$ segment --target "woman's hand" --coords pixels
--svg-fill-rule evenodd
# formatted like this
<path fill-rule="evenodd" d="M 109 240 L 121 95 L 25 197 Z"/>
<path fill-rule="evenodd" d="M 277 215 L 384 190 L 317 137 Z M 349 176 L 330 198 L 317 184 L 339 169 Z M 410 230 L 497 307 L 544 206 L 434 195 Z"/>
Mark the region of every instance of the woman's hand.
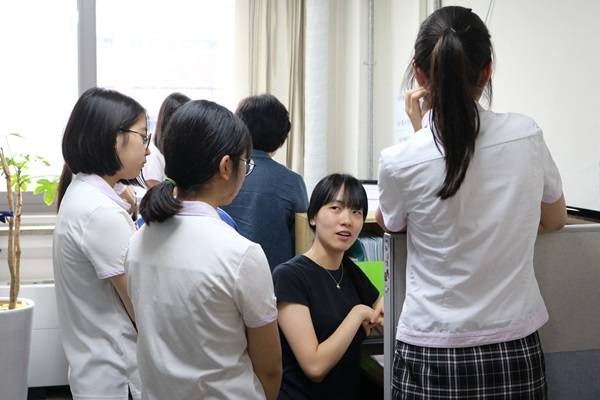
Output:
<path fill-rule="evenodd" d="M 314 382 L 321 382 L 329 371 L 338 363 L 350 346 L 357 332 L 362 326 L 369 335 L 371 329 L 370 318 L 374 310 L 369 306 L 362 304 L 355 305 L 334 332 L 323 342 L 318 342 L 311 317 L 310 310 L 307 306 L 295 303 L 278 303 L 278 318 L 279 326 L 286 338 L 298 363 L 307 377 Z"/>
<path fill-rule="evenodd" d="M 126 186 L 124 190 L 119 194 L 122 199 L 126 201 L 129 205 L 130 207 L 128 211 L 130 215 L 135 215 L 137 211 L 137 204 L 135 192 L 133 188 L 129 186 Z"/>
<path fill-rule="evenodd" d="M 374 303 L 372 308 L 368 307 L 370 309 L 370 313 L 367 320 L 363 320 L 362 326 L 365 331 L 366 335 L 369 336 L 374 328 L 377 332 L 381 332 L 381 328 L 383 328 L 384 320 L 384 306 L 383 297 L 379 297 Z"/>
<path fill-rule="evenodd" d="M 375 328 L 376 323 L 372 323 L 371 320 L 375 312 L 373 308 L 363 304 L 356 304 L 351 310 L 349 314 L 354 316 L 361 321 L 361 325 L 367 336 L 369 336 L 374 326 Z"/>
<path fill-rule="evenodd" d="M 409 118 L 415 132 L 422 128 L 422 119 L 425 114 L 431 107 L 428 95 L 428 90 L 424 88 L 419 88 L 417 89 L 408 90 L 405 95 L 405 111 Z"/>
<path fill-rule="evenodd" d="M 384 320 L 384 301 L 383 297 L 380 296 L 376 301 L 373 306 L 373 310 L 374 310 L 371 316 L 370 323 L 374 325 L 375 325 L 376 328 L 383 328 Z"/>

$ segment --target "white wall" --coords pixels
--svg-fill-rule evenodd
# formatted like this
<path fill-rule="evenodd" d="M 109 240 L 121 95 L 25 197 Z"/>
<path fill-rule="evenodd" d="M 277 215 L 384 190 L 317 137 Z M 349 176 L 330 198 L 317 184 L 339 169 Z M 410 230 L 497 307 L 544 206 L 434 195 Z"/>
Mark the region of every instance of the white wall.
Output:
<path fill-rule="evenodd" d="M 398 91 L 403 72 L 410 57 L 412 45 L 426 0 L 374 0 L 374 78 L 373 109 L 374 139 L 371 151 L 368 142 L 367 86 L 368 74 L 368 0 L 307 0 L 306 127 L 306 148 L 304 177 L 310 192 L 316 181 L 331 172 L 348 172 L 362 179 L 376 178 L 380 150 L 394 143 L 394 97 Z M 368 173 L 370 161 L 372 176 Z"/>
<path fill-rule="evenodd" d="M 600 3 L 596 0 L 580 0 L 569 2 L 554 0 L 504 0 L 495 2 L 488 23 L 497 56 L 496 71 L 494 75 L 494 109 L 500 111 L 512 111 L 525 113 L 533 117 L 544 131 L 546 140 L 563 178 L 565 196 L 569 205 L 600 210 L 600 121 L 597 116 L 600 105 L 600 76 L 597 71 L 600 60 L 597 26 L 600 15 Z M 487 9 L 488 1 L 471 1 L 475 11 Z"/>
<path fill-rule="evenodd" d="M 600 60 L 597 26 L 600 15 L 600 3 L 596 0 L 580 0 L 569 2 L 554 0 L 506 0 L 490 2 L 490 0 L 444 1 L 443 5 L 457 4 L 472 8 L 484 20 L 489 7 L 493 3 L 488 23 L 496 56 L 495 72 L 493 76 L 494 94 L 492 109 L 499 112 L 509 111 L 523 113 L 532 116 L 544 131 L 547 143 L 563 177 L 565 196 L 569 205 L 600 210 L 600 121 L 596 114 L 600 108 L 600 75 L 598 71 Z M 412 53 L 412 48 L 423 8 L 432 2 L 400 0 L 392 3 L 392 19 L 393 77 L 394 97 L 400 93 L 402 76 Z M 395 142 L 393 128 L 379 133 L 377 147 L 384 147 Z M 395 108 L 396 115 L 402 111 Z"/>
<path fill-rule="evenodd" d="M 21 282 L 24 284 L 34 282 L 44 282 L 53 280 L 52 252 L 52 235 L 55 222 L 57 216 L 50 214 L 24 215 L 22 218 L 21 237 L 20 241 L 22 254 L 21 265 Z M 10 280 L 10 276 L 8 268 L 7 252 L 8 240 L 8 226 L 5 224 L 0 224 L 0 285 L 7 284 Z"/>
<path fill-rule="evenodd" d="M 416 1 L 410 0 L 376 0 L 376 8 L 375 23 L 376 27 L 375 38 L 376 65 L 375 74 L 374 112 L 375 116 L 374 169 L 377 172 L 379 154 L 383 148 L 393 145 L 396 141 L 399 132 L 407 127 L 408 122 L 403 110 L 403 91 L 402 84 L 404 73 L 412 57 L 414 41 L 421 21 L 427 14 L 427 0 Z"/>

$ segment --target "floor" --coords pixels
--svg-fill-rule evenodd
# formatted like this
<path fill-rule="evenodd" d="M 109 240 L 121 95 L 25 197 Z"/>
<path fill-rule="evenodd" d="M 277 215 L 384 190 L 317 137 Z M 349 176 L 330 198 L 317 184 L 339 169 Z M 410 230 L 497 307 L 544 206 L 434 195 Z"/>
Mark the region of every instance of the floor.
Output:
<path fill-rule="evenodd" d="M 71 400 L 72 398 L 69 386 L 54 386 L 52 387 L 29 388 L 28 393 L 28 400 Z"/>

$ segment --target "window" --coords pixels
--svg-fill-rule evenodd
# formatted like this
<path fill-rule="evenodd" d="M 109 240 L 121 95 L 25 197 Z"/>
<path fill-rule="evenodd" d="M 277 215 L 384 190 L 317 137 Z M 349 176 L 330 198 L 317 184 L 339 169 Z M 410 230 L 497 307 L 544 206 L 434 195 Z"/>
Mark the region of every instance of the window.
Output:
<path fill-rule="evenodd" d="M 43 156 L 51 163 L 51 167 L 35 166 L 30 171 L 33 176 L 59 174 L 62 168 L 61 139 L 69 114 L 78 95 L 77 64 L 77 0 L 54 2 L 40 0 L 0 1 L 0 52 L 2 59 L 0 78 L 0 87 L 2 91 L 0 98 L 0 109 L 2 113 L 0 120 L 0 144 L 8 155 L 23 152 Z M 6 136 L 11 133 L 20 133 L 25 139 Z M 4 191 L 4 185 L 0 185 L 0 191 Z"/>
<path fill-rule="evenodd" d="M 51 163 L 51 167 L 40 166 L 30 171 L 32 176 L 59 175 L 63 164 L 61 149 L 62 134 L 70 113 L 80 93 L 94 85 L 116 89 L 136 99 L 147 109 L 152 131 L 161 102 L 170 92 L 179 91 L 194 99 L 206 98 L 232 108 L 238 103 L 233 94 L 235 14 L 235 0 L 158 0 L 150 1 L 132 0 L 125 2 L 117 0 L 64 0 L 59 2 L 39 0 L 8 0 L 0 2 L 0 52 L 2 56 L 0 110 L 0 144 L 9 155 L 24 152 L 43 156 Z M 25 193 L 25 208 L 27 212 L 47 212 L 39 198 Z M 88 35 L 94 39 L 92 24 L 96 24 L 96 65 L 87 57 L 91 48 Z M 18 133 L 26 139 L 11 138 L 8 148 L 7 137 L 9 133 Z M 0 196 L 0 206 L 5 203 L 4 196 Z M 87 33 L 78 38 L 83 30 Z"/>
<path fill-rule="evenodd" d="M 234 9 L 234 0 L 201 0 L 136 1 L 105 0 L 96 2 L 97 60 L 97 85 L 115 89 L 136 99 L 148 110 L 151 131 L 155 124 L 159 107 L 166 96 L 175 91 L 183 93 L 193 99 L 210 99 L 231 108 L 236 106 L 232 96 L 233 75 Z"/>

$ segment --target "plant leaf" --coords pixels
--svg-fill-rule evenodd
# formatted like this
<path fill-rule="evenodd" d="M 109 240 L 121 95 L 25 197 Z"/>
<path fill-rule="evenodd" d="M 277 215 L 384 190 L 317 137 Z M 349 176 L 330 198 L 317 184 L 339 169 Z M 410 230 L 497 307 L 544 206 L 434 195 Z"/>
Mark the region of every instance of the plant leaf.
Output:
<path fill-rule="evenodd" d="M 51 191 L 49 190 L 44 192 L 43 200 L 44 202 L 47 206 L 51 206 L 55 201 L 57 196 L 57 190 L 53 190 Z"/>
<path fill-rule="evenodd" d="M 57 196 L 58 188 L 58 178 L 54 178 L 53 180 L 49 180 L 43 178 L 36 181 L 36 186 L 33 191 L 34 195 L 43 194 L 43 201 L 47 206 L 51 206 L 55 201 Z"/>

